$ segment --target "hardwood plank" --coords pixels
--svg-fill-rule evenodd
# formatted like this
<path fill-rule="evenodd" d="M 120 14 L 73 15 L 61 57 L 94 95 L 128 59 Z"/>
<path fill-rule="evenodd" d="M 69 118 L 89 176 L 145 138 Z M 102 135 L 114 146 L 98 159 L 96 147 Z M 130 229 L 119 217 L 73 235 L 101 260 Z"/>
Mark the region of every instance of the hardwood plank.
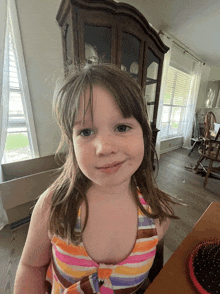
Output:
<path fill-rule="evenodd" d="M 17 269 L 20 259 L 23 249 L 26 239 L 29 226 L 29 222 L 25 224 L 12 230 L 12 236 L 13 236 L 12 240 L 13 254 L 11 258 L 12 258 L 12 262 L 13 266 L 11 271 L 12 273 L 12 281 L 11 279 L 12 285 L 14 285 L 14 281 Z"/>
<path fill-rule="evenodd" d="M 176 213 L 180 218 L 179 220 L 172 220 L 169 228 L 166 234 L 164 245 L 165 263 L 168 259 L 171 252 L 174 252 L 185 237 L 192 229 L 194 225 L 212 201 L 220 201 L 220 180 L 209 178 L 206 188 L 203 187 L 204 178 L 200 174 L 196 174 L 189 170 L 185 169 L 185 166 L 194 166 L 199 158 L 199 153 L 195 150 L 189 158 L 187 150 L 181 148 L 162 155 L 159 161 L 159 167 L 158 176 L 156 180 L 159 188 L 161 189 L 170 195 L 182 199 L 187 206 L 175 206 L 174 209 Z"/>
<path fill-rule="evenodd" d="M 29 224 L 25 224 L 11 231 L 10 226 L 3 227 L 5 228 L 0 231 L 0 288 L 0 293 L 8 294 L 12 294 L 13 292 L 14 283 L 16 272 L 25 242 L 27 235 Z"/>
<path fill-rule="evenodd" d="M 10 277 L 9 277 L 11 270 L 10 272 L 11 266 L 11 241 L 12 237 L 11 232 L 9 226 L 5 227 L 0 231 L 0 277 L 0 293 L 11 293 L 5 291 L 7 287 L 8 281 L 8 279 L 10 284 Z"/>

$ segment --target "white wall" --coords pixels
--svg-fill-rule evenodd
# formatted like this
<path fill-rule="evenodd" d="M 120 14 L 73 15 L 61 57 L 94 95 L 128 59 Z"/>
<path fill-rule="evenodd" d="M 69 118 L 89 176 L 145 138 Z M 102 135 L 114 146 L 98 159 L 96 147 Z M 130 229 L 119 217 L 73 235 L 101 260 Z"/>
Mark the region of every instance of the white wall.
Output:
<path fill-rule="evenodd" d="M 211 67 L 211 69 L 209 79 L 211 81 L 216 81 L 216 80 L 220 81 L 220 67 Z M 220 122 L 220 108 L 211 108 L 213 109 L 209 109 L 215 114 L 216 118 L 216 120 L 219 124 Z M 219 94 L 220 96 L 220 93 Z"/>
<path fill-rule="evenodd" d="M 207 65 L 204 65 L 201 77 L 200 87 L 198 95 L 197 103 L 196 108 L 196 110 L 200 108 L 205 108 L 205 102 L 207 98 L 207 85 L 209 80 L 210 72 L 211 68 Z"/>
<path fill-rule="evenodd" d="M 178 137 L 178 138 L 163 140 L 165 141 L 161 141 L 160 148 L 160 154 L 168 152 L 182 147 L 183 143 L 183 137 Z"/>
<path fill-rule="evenodd" d="M 199 93 L 196 110 L 198 111 L 199 110 L 203 111 L 205 113 L 209 111 L 211 111 L 215 114 L 217 122 L 220 122 L 220 108 L 206 108 L 206 104 L 208 88 L 207 87 L 209 82 L 212 81 L 220 81 L 220 67 L 210 67 L 210 69 L 207 65 L 205 72 L 203 72 Z"/>
<path fill-rule="evenodd" d="M 58 146 L 60 138 L 60 132 L 58 127 L 52 116 L 52 100 L 55 82 L 58 77 L 63 75 L 63 61 L 61 37 L 61 31 L 56 19 L 56 14 L 59 8 L 60 0 L 40 0 L 36 1 L 32 0 L 17 0 L 18 17 L 20 26 L 22 42 L 30 91 L 30 94 L 36 130 L 40 156 L 44 156 L 52 154 L 55 152 Z"/>
<path fill-rule="evenodd" d="M 210 80 L 220 80 L 220 67 L 213 67 L 215 66 L 211 67 L 210 75 L 209 79 L 210 77 Z"/>

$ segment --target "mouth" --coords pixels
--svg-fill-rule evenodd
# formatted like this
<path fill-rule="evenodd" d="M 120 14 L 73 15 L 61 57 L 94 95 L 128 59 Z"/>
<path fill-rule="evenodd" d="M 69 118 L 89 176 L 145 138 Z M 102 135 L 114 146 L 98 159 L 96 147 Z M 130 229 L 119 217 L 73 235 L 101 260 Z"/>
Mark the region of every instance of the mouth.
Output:
<path fill-rule="evenodd" d="M 111 164 L 107 164 L 101 167 L 98 167 L 98 169 L 106 169 L 114 167 L 124 162 L 115 162 Z"/>
<path fill-rule="evenodd" d="M 122 162 L 118 162 L 108 165 L 104 165 L 103 167 L 97 168 L 102 172 L 103 172 L 107 174 L 113 174 L 117 172 L 120 168 L 123 165 L 124 161 Z"/>

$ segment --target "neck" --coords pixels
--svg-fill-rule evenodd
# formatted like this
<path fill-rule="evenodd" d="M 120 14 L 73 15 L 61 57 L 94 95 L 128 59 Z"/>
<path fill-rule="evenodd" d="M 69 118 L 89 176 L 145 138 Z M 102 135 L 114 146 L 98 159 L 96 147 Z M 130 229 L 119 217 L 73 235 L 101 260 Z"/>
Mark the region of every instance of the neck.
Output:
<path fill-rule="evenodd" d="M 132 197 L 132 194 L 131 185 L 127 183 L 123 183 L 122 185 L 114 187 L 104 187 L 96 185 L 93 184 L 90 188 L 87 193 L 88 200 L 101 201 L 106 201 L 110 202 L 118 200 L 124 200 L 128 198 L 128 197 Z"/>

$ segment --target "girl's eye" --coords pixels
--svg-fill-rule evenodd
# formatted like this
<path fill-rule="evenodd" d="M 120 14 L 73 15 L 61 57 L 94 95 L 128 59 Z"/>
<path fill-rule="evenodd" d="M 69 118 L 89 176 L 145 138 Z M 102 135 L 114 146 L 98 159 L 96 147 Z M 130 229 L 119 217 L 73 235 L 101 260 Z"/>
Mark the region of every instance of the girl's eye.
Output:
<path fill-rule="evenodd" d="M 130 129 L 132 128 L 126 125 L 119 125 L 118 127 L 117 125 L 118 132 L 125 132 L 129 130 Z"/>
<path fill-rule="evenodd" d="M 91 135 L 93 133 L 95 133 L 90 129 L 83 129 L 85 130 L 81 130 L 79 133 L 79 135 L 84 136 L 82 137 L 87 137 Z"/>
<path fill-rule="evenodd" d="M 92 135 L 94 135 L 94 131 L 93 130 L 88 128 L 89 129 L 84 129 L 79 132 L 79 135 L 83 137 L 88 137 Z M 117 132 L 121 132 L 122 133 L 127 132 L 130 128 L 131 130 L 131 127 L 126 125 L 119 125 L 116 127 L 117 131 Z"/>

